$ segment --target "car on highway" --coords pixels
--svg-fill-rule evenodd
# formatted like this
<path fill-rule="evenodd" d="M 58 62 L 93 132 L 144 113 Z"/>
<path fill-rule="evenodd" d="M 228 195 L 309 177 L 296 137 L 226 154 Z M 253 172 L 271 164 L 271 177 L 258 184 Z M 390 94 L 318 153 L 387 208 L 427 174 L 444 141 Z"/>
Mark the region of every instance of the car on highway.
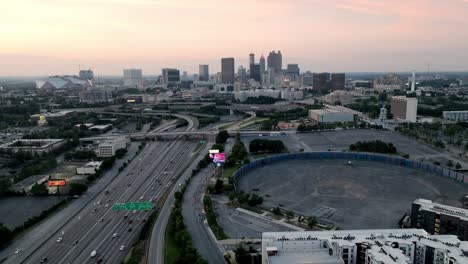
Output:
<path fill-rule="evenodd" d="M 108 208 L 109 206 L 109 204 L 107 202 L 105 205 L 105 208 Z"/>
<path fill-rule="evenodd" d="M 100 199 L 99 201 L 96 202 L 97 205 L 100 205 L 101 203 Z"/>
<path fill-rule="evenodd" d="M 60 237 L 55 241 L 58 243 L 60 243 L 63 239 L 64 238 Z"/>
<path fill-rule="evenodd" d="M 95 207 L 92 211 L 92 213 L 95 213 L 97 210 Z"/>
<path fill-rule="evenodd" d="M 17 254 L 21 252 L 22 250 L 18 248 L 17 248 L 14 253 L 15 254 Z"/>
<path fill-rule="evenodd" d="M 127 218 L 129 214 L 129 212 L 127 212 L 124 216 L 124 218 Z"/>
<path fill-rule="evenodd" d="M 132 220 L 129 220 L 129 224 L 132 224 Z"/>
<path fill-rule="evenodd" d="M 138 210 L 133 210 L 133 214 L 135 214 L 137 211 Z"/>
<path fill-rule="evenodd" d="M 103 220 L 105 219 L 101 218 L 97 221 L 99 222 L 103 222 Z"/>
<path fill-rule="evenodd" d="M 77 245 L 79 242 L 77 239 L 73 244 L 73 246 Z"/>
<path fill-rule="evenodd" d="M 102 257 L 101 259 L 99 259 L 98 258 L 97 263 L 102 263 L 103 261 Z"/>
<path fill-rule="evenodd" d="M 141 200 L 145 199 L 144 198 L 144 196 L 142 196 L 138 199 Z"/>
<path fill-rule="evenodd" d="M 128 232 L 132 232 L 132 228 L 130 228 L 129 227 Z"/>
<path fill-rule="evenodd" d="M 119 250 L 122 251 L 124 250 L 125 246 L 123 245 L 121 246 L 120 246 Z"/>
<path fill-rule="evenodd" d="M 97 255 L 97 251 L 95 250 L 91 252 L 90 257 L 93 258 Z"/>
<path fill-rule="evenodd" d="M 105 190 L 104 194 L 107 194 L 105 195 L 109 194 L 109 190 Z"/>
<path fill-rule="evenodd" d="M 118 236 L 118 233 L 114 233 L 112 237 L 115 238 Z"/>
<path fill-rule="evenodd" d="M 41 263 L 46 263 L 48 259 L 46 258 L 48 257 L 44 257 L 40 262 Z"/>

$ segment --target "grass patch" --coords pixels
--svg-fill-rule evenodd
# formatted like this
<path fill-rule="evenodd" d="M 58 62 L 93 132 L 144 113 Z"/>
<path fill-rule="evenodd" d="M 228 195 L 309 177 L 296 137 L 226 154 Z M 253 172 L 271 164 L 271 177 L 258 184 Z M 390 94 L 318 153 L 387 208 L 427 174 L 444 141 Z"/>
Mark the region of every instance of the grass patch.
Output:
<path fill-rule="evenodd" d="M 233 167 L 227 168 L 223 168 L 223 178 L 231 178 L 235 171 L 239 169 L 243 164 L 237 164 Z"/>
<path fill-rule="evenodd" d="M 236 124 L 235 122 L 233 123 L 229 123 L 220 127 L 219 130 L 226 130 Z"/>
<path fill-rule="evenodd" d="M 180 256 L 180 251 L 175 241 L 173 236 L 170 235 L 174 233 L 174 232 L 171 225 L 168 225 L 165 231 L 165 237 L 164 258 L 164 262 L 167 264 L 171 264 L 175 262 Z"/>
<path fill-rule="evenodd" d="M 221 227 L 217 221 L 216 216 L 213 209 L 213 203 L 210 196 L 209 197 L 208 195 L 204 197 L 203 201 L 208 223 L 212 231 L 218 240 L 223 240 L 228 238 L 228 237 L 224 232 L 223 228 Z"/>

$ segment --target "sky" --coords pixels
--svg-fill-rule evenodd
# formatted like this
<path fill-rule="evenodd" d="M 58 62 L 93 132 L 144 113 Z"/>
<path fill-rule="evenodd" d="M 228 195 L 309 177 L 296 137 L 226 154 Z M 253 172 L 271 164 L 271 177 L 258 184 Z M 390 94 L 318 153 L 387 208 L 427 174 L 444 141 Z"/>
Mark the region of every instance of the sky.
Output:
<path fill-rule="evenodd" d="M 158 75 L 163 67 L 173 67 L 191 73 L 198 73 L 198 64 L 210 64 L 210 73 L 220 71 L 220 57 L 235 57 L 237 66 L 247 67 L 249 53 L 255 53 L 257 62 L 261 54 L 266 57 L 271 50 L 281 50 L 283 57 L 283 68 L 288 63 L 298 63 L 302 71 L 359 72 L 402 71 L 468 71 L 468 0 L 0 0 L 0 76 L 30 76 L 64 74 L 77 74 L 79 68 L 83 69 L 92 68 L 96 75 L 122 75 L 123 68 L 142 68 L 144 75 Z"/>

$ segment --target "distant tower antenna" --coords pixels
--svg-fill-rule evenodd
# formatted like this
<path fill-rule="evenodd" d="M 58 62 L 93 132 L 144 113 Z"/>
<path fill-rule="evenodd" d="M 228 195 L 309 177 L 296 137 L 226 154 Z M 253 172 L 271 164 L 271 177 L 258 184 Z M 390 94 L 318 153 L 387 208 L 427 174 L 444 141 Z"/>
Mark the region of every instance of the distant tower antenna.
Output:
<path fill-rule="evenodd" d="M 415 79 L 416 81 L 415 75 L 415 71 L 413 71 L 412 74 L 412 78 L 411 83 L 412 81 L 411 86 L 411 92 L 415 92 Z"/>

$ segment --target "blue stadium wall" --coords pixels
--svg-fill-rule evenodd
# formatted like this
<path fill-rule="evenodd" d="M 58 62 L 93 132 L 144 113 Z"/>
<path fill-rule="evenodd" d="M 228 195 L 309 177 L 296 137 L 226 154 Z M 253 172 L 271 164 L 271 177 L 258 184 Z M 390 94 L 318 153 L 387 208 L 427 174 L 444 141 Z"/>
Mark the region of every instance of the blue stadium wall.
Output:
<path fill-rule="evenodd" d="M 359 160 L 379 162 L 416 169 L 452 179 L 463 184 L 468 184 L 468 176 L 443 167 L 434 165 L 426 162 L 421 162 L 394 156 L 368 153 L 348 152 L 300 152 L 302 153 L 286 154 L 282 154 L 255 160 L 239 168 L 233 175 L 233 181 L 234 189 L 237 190 L 237 185 L 241 177 L 247 173 L 259 167 L 266 166 L 266 165 L 281 161 L 296 160 L 315 160 L 328 159 Z"/>

